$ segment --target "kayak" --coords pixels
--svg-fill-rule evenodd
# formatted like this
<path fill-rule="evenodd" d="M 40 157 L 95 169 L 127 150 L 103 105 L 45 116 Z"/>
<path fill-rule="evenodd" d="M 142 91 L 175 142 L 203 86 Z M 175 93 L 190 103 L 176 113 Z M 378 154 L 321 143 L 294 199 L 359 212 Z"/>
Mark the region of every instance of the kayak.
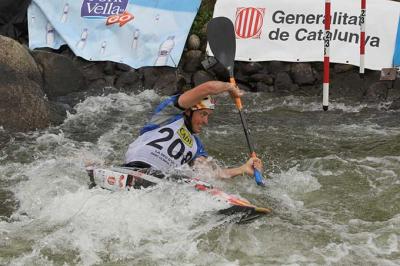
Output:
<path fill-rule="evenodd" d="M 113 191 L 119 191 L 144 188 L 156 185 L 161 182 L 165 182 L 164 175 L 160 174 L 160 172 L 154 172 L 148 173 L 148 169 L 142 169 L 123 167 L 114 167 L 109 169 L 89 167 L 86 169 L 90 179 L 89 188 L 92 188 L 98 185 L 102 188 Z M 198 191 L 203 191 L 208 193 L 216 199 L 228 203 L 230 207 L 218 211 L 218 213 L 227 215 L 240 214 L 240 218 L 238 223 L 246 223 L 270 213 L 271 213 L 271 208 L 259 207 L 253 204 L 246 199 L 228 194 L 206 182 L 201 180 L 198 178 L 191 178 L 179 176 L 172 176 L 168 179 L 183 183 L 190 184 Z"/>

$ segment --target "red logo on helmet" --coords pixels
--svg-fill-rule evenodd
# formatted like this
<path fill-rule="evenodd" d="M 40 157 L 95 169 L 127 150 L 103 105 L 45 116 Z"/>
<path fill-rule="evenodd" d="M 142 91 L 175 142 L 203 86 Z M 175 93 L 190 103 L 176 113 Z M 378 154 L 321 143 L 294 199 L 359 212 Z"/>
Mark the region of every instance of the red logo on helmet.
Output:
<path fill-rule="evenodd" d="M 236 9 L 235 32 L 237 38 L 246 39 L 250 39 L 248 38 L 255 39 L 260 38 L 262 30 L 263 20 L 264 18 L 265 8 L 241 7 Z"/>
<path fill-rule="evenodd" d="M 114 185 L 116 181 L 115 177 L 113 176 L 108 176 L 107 179 L 108 184 L 110 185 Z"/>

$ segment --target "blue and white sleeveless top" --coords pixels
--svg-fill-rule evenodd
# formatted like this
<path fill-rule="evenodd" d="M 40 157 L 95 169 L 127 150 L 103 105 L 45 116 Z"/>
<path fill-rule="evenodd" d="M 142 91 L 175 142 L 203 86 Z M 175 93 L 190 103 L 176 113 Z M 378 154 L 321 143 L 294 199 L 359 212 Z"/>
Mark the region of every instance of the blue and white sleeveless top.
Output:
<path fill-rule="evenodd" d="M 204 149 L 203 145 L 198 137 L 190 132 L 186 126 L 184 120 L 183 110 L 177 107 L 177 102 L 180 95 L 175 95 L 162 102 L 155 110 L 154 114 L 149 122 L 140 130 L 140 136 L 134 142 L 129 145 L 128 150 L 125 155 L 125 163 L 136 161 L 144 162 L 156 169 L 165 172 L 189 162 L 200 156 L 208 157 L 208 155 Z"/>

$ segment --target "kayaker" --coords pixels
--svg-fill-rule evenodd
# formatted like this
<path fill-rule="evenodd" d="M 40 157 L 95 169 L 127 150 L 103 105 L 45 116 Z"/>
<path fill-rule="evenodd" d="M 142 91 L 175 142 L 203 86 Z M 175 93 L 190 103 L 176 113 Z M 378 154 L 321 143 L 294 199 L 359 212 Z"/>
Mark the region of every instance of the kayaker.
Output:
<path fill-rule="evenodd" d="M 193 166 L 206 165 L 211 163 L 207 159 L 208 155 L 200 139 L 197 134 L 201 132 L 203 127 L 208 124 L 209 115 L 211 116 L 216 105 L 210 95 L 217 95 L 228 91 L 232 97 L 239 97 L 244 94 L 238 87 L 227 82 L 215 81 L 209 81 L 199 85 L 194 88 L 183 93 L 169 97 L 157 106 L 150 120 L 140 131 L 139 137 L 133 142 L 129 146 L 125 156 L 125 167 L 148 168 L 166 173 L 182 165 L 187 164 Z M 252 158 L 239 167 L 223 169 L 219 167 L 213 169 L 215 175 L 222 178 L 229 178 L 245 174 L 253 176 L 253 166 L 262 172 L 262 163 L 260 159 L 256 158 Z"/>

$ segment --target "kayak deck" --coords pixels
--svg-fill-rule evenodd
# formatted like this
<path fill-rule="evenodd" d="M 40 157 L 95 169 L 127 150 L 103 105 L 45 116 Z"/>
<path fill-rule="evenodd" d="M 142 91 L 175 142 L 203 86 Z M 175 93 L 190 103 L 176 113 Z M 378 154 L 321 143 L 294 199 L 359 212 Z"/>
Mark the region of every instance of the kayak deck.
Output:
<path fill-rule="evenodd" d="M 109 169 L 99 168 L 88 168 L 86 169 L 90 179 L 89 188 L 92 188 L 98 185 L 102 188 L 115 191 L 146 188 L 147 187 L 156 185 L 161 182 L 164 182 L 163 175 L 158 172 L 153 172 L 149 175 L 147 169 L 141 169 L 121 167 L 114 167 Z M 212 185 L 197 178 L 189 178 L 180 176 L 171 178 L 170 179 L 189 184 L 194 186 L 197 191 L 206 191 L 218 200 L 226 202 L 232 206 L 218 211 L 218 213 L 226 215 L 242 214 L 238 223 L 246 223 L 254 220 L 264 215 L 271 213 L 272 209 L 255 206 L 246 199 L 228 194 L 219 189 L 212 186 Z"/>

